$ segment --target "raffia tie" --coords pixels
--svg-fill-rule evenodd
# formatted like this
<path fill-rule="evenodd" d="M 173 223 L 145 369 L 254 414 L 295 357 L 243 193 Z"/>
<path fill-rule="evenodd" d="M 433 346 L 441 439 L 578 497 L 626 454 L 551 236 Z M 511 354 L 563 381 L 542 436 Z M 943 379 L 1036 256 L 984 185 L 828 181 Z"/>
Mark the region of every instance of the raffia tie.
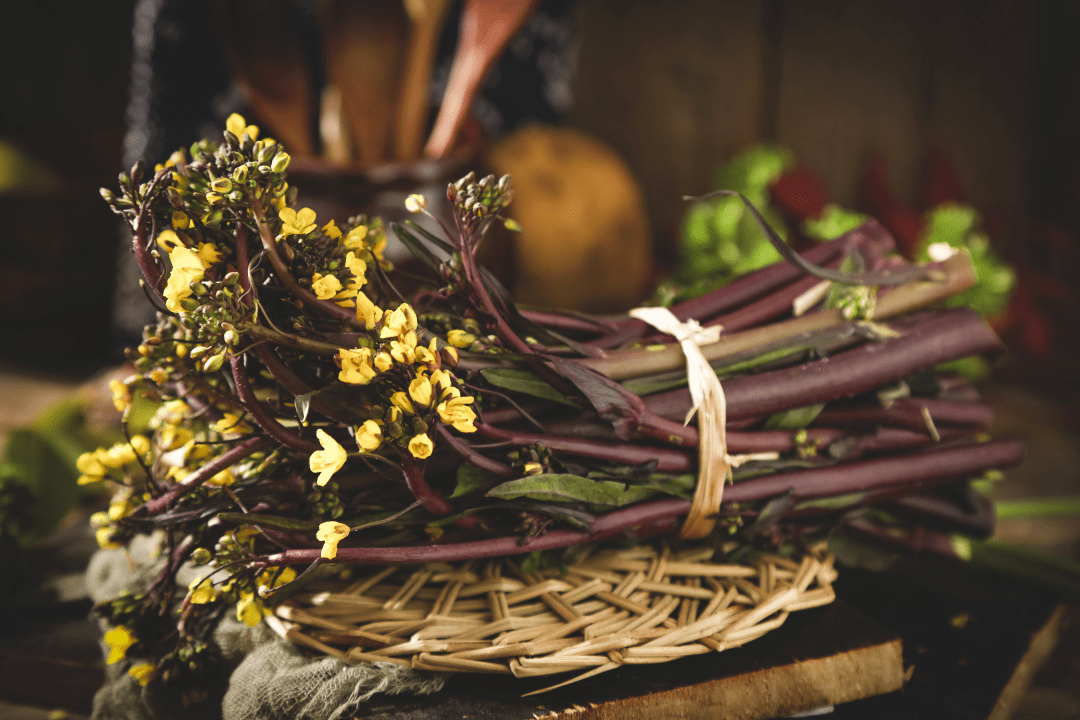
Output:
<path fill-rule="evenodd" d="M 721 503 L 724 483 L 730 477 L 734 459 L 727 454 L 726 435 L 726 399 L 719 380 L 699 346 L 718 342 L 721 326 L 702 328 L 696 320 L 680 321 L 668 308 L 658 307 L 632 309 L 629 315 L 648 323 L 660 331 L 673 336 L 679 341 L 686 359 L 688 384 L 693 404 L 683 423 L 688 424 L 694 414 L 698 412 L 699 448 L 699 476 L 691 508 L 680 533 L 682 538 L 693 539 L 705 537 L 713 530 Z"/>

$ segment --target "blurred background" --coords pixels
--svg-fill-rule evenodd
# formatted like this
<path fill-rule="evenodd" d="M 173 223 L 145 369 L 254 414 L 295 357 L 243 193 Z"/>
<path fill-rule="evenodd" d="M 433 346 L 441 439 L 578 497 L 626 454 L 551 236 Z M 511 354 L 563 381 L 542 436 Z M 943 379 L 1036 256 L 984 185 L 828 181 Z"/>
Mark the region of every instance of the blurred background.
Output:
<path fill-rule="evenodd" d="M 479 32 L 493 33 L 491 70 L 483 75 L 462 125 L 436 148 L 424 129 L 437 124 L 441 99 L 458 80 L 453 63 L 459 34 L 470 29 L 459 2 L 353 2 L 305 0 L 121 0 L 105 3 L 1 0 L 5 28 L 0 60 L 0 434 L 26 424 L 88 379 L 123 362 L 123 347 L 136 343 L 147 312 L 120 225 L 97 194 L 135 161 L 163 162 L 173 150 L 215 133 L 234 111 L 285 143 L 297 161 L 289 174 L 319 216 L 372 211 L 394 217 L 407 193 L 420 190 L 435 202 L 446 182 L 471 170 L 512 173 L 518 192 L 514 213 L 526 233 L 497 239 L 487 258 L 524 302 L 609 312 L 689 291 L 708 274 L 742 271 L 756 263 L 753 244 L 714 208 L 695 214 L 683 197 L 734 184 L 763 203 L 794 244 L 811 242 L 828 225 L 862 212 L 882 220 L 908 255 L 918 256 L 943 207 L 964 209 L 962 234 L 984 243 L 1010 279 L 988 313 L 1011 350 L 982 385 L 999 410 L 995 433 L 1018 433 L 1029 441 L 1029 460 L 996 490 L 1004 498 L 1074 496 L 1080 486 L 1080 386 L 1078 382 L 1080 241 L 1080 5 L 1070 0 L 958 0 L 951 2 L 868 0 L 542 0 L 519 17 L 484 16 Z M 999 535 L 1075 558 L 1080 547 L 1080 520 L 1002 521 Z M 403 142 L 405 87 L 420 86 L 419 135 Z M 708 252 L 727 259 L 709 266 Z"/>

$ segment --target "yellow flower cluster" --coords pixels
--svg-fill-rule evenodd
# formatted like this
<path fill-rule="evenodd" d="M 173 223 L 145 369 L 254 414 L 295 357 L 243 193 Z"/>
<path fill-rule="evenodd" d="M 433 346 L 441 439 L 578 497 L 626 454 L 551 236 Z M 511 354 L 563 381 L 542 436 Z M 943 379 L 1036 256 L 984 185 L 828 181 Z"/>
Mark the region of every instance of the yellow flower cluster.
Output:
<path fill-rule="evenodd" d="M 79 485 L 83 485 L 100 482 L 109 479 L 109 470 L 119 470 L 128 464 L 136 462 L 138 456 L 146 457 L 149 447 L 149 441 L 145 436 L 136 435 L 131 438 L 130 443 L 126 442 L 117 443 L 108 449 L 100 448 L 92 452 L 81 453 L 76 462 L 76 466 L 81 474 L 77 481 Z"/>

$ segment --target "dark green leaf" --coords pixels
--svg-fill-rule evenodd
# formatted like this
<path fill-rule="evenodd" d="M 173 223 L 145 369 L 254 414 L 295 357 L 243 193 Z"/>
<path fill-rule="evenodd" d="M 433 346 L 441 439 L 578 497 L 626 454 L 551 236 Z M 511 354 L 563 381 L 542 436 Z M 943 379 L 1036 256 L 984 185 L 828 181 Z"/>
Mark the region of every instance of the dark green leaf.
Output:
<path fill-rule="evenodd" d="M 789 488 L 786 492 L 769 500 L 763 507 L 752 525 L 746 529 L 745 533 L 749 536 L 769 534 L 778 523 L 794 506 L 793 489 Z"/>
<path fill-rule="evenodd" d="M 782 411 L 774 414 L 767 419 L 763 426 L 763 430 L 798 430 L 807 427 L 820 413 L 824 409 L 825 403 L 813 405 Z"/>
<path fill-rule="evenodd" d="M 482 469 L 473 466 L 467 463 L 463 463 L 458 466 L 456 473 L 456 487 L 450 497 L 451 499 L 464 496 L 491 485 L 496 481 L 496 476 Z"/>
<path fill-rule="evenodd" d="M 406 225 L 427 239 L 440 249 L 450 254 L 455 252 L 454 246 L 448 241 L 432 233 L 418 224 L 411 220 L 406 220 Z"/>
<path fill-rule="evenodd" d="M 302 531 L 308 531 L 317 529 L 321 523 L 317 520 L 307 521 L 262 514 L 250 513 L 228 513 L 224 512 L 217 515 L 224 522 L 240 524 L 258 525 L 285 530 Z"/>
<path fill-rule="evenodd" d="M 856 492 L 803 501 L 797 504 L 794 509 L 799 510 L 811 508 L 816 508 L 830 510 L 836 510 L 841 509 L 858 504 L 864 500 L 868 493 L 864 492 Z"/>
<path fill-rule="evenodd" d="M 391 223 L 390 228 L 394 233 L 406 246 L 415 257 L 437 273 L 442 261 L 418 238 L 398 223 Z"/>
<path fill-rule="evenodd" d="M 525 394 L 578 408 L 577 404 L 569 400 L 549 384 L 530 371 L 509 369 L 494 368 L 481 370 L 481 374 L 488 382 L 497 387 Z"/>
<path fill-rule="evenodd" d="M 656 489 L 640 486 L 629 486 L 613 481 L 593 480 L 575 475 L 555 474 L 541 474 L 526 477 L 504 483 L 490 490 L 486 495 L 503 499 L 512 499 L 526 497 L 541 501 L 562 502 L 580 502 L 594 505 L 616 507 L 642 500 L 655 494 Z"/>

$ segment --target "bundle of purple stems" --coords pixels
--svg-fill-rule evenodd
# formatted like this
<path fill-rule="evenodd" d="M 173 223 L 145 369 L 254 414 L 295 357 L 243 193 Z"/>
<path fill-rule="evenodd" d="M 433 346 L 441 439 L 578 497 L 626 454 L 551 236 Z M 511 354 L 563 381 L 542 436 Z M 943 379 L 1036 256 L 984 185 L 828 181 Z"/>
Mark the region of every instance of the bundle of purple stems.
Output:
<path fill-rule="evenodd" d="M 964 378 L 933 370 L 943 362 L 1003 350 L 1000 341 L 982 318 L 966 308 L 929 309 L 973 286 L 975 279 L 965 255 L 926 267 L 908 266 L 889 255 L 894 241 L 872 220 L 858 229 L 803 253 L 801 266 L 787 259 L 671 309 L 677 318 L 723 327 L 721 339 L 702 350 L 721 378 L 727 404 L 727 453 L 778 453 L 777 460 L 746 463 L 724 491 L 720 529 L 733 532 L 744 526 L 779 543 L 847 524 L 867 537 L 897 538 L 896 527 L 986 537 L 992 532 L 993 512 L 967 489 L 971 480 L 1020 461 L 1024 450 L 1018 440 L 985 438 L 993 412 Z M 294 474 L 269 478 L 227 492 L 232 501 L 216 510 L 218 525 L 255 527 L 278 551 L 248 556 L 247 567 L 344 563 L 405 563 L 460 560 L 527 553 L 607 540 L 634 541 L 677 531 L 691 504 L 685 496 L 648 499 L 603 512 L 586 503 L 497 499 L 498 493 L 453 499 L 455 468 L 463 462 L 485 473 L 487 491 L 524 476 L 514 456 L 536 449 L 545 466 L 583 474 L 600 466 L 637 470 L 600 476 L 632 484 L 657 475 L 697 474 L 698 432 L 682 422 L 691 404 L 680 345 L 637 319 L 517 310 L 475 262 L 475 241 L 458 223 L 459 238 L 443 239 L 460 257 L 459 281 L 472 306 L 468 313 L 504 352 L 461 354 L 453 374 L 490 400 L 479 410 L 475 436 L 460 434 L 443 424 L 435 428 L 437 451 L 423 462 L 403 454 L 399 463 L 368 463 L 369 470 L 337 475 L 342 494 L 392 514 L 357 525 L 331 561 L 322 559 L 312 520 L 274 514 L 286 498 L 308 492 L 313 478 Z M 296 364 L 303 355 L 328 361 L 327 343 L 349 347 L 349 331 L 317 337 L 309 330 L 287 333 L 254 324 L 228 362 L 234 395 L 227 397 L 196 379 L 178 379 L 172 388 L 191 405 L 214 416 L 223 405 L 240 410 L 260 429 L 172 486 L 156 478 L 148 484 L 150 498 L 129 520 L 140 526 L 168 526 L 207 516 L 204 507 L 179 502 L 217 474 L 256 453 L 278 448 L 299 458 L 320 449 L 310 430 L 285 421 L 300 398 L 308 398 L 310 415 L 346 425 L 350 419 Z M 288 263 L 255 202 L 255 236 L 244 222 L 235 224 L 235 261 L 241 287 L 250 294 L 252 255 L 265 257 L 278 281 L 302 306 L 331 321 L 356 322 L 352 311 L 316 297 L 291 276 Z M 824 278 L 879 287 L 872 321 L 845 319 L 839 310 L 819 307 L 792 318 L 792 303 Z M 562 398 L 553 401 L 485 381 L 485 370 L 525 368 Z M 136 220 L 134 249 L 150 287 L 160 296 L 164 271 L 150 254 L 151 230 Z M 423 518 L 432 541 L 395 523 L 407 515 Z M 804 420 L 770 429 L 770 418 L 809 409 Z M 851 256 L 868 269 L 862 276 L 840 273 L 834 269 Z M 420 314 L 446 294 L 428 290 L 413 302 Z M 275 386 L 276 403 L 252 388 L 256 377 Z M 415 246 L 423 232 L 414 225 L 394 229 Z M 543 520 L 527 532 L 513 526 L 521 518 Z"/>

